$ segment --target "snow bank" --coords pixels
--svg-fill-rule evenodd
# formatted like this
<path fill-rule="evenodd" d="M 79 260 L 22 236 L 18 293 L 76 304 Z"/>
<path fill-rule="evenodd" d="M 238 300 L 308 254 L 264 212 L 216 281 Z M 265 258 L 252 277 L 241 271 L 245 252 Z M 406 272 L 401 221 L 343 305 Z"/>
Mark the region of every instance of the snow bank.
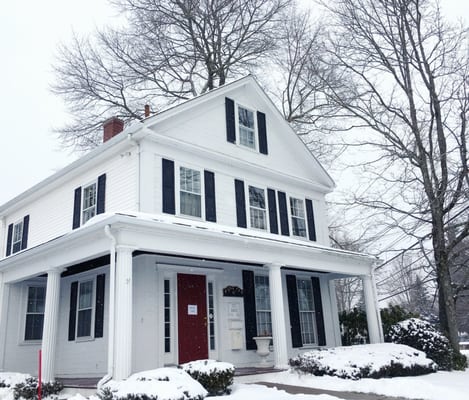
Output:
<path fill-rule="evenodd" d="M 424 353 L 408 346 L 390 343 L 379 343 L 381 344 L 362 345 L 313 350 L 299 355 L 291 360 L 290 364 L 296 369 L 300 371 L 312 373 L 319 376 L 328 375 L 351 379 L 359 379 L 363 377 L 370 377 L 416 375 L 436 371 L 436 365 L 432 360 L 428 359 Z M 421 373 L 406 373 L 414 370 Z"/>
<path fill-rule="evenodd" d="M 158 369 L 137 373 L 131 376 L 126 380 L 118 382 L 112 381 L 106 384 L 103 389 L 109 388 L 113 393 L 114 398 L 125 398 L 130 394 L 139 395 L 143 395 L 160 400 L 177 400 L 202 399 L 207 395 L 207 391 L 196 381 L 189 376 L 186 372 L 181 369 L 171 368 L 160 368 Z"/>

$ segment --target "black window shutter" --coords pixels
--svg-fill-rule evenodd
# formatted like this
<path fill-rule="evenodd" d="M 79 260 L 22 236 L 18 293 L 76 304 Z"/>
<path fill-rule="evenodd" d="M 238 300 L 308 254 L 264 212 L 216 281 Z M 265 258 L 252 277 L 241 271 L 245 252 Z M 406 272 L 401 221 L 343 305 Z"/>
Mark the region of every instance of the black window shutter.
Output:
<path fill-rule="evenodd" d="M 6 256 L 8 256 L 11 254 L 12 246 L 13 227 L 13 224 L 10 224 L 8 227 L 7 241 Z"/>
<path fill-rule="evenodd" d="M 97 198 L 97 207 L 96 212 L 97 214 L 101 214 L 105 212 L 105 203 L 106 181 L 106 174 L 103 174 L 98 177 Z"/>
<path fill-rule="evenodd" d="M 22 235 L 21 250 L 26 249 L 27 247 L 28 238 L 29 224 L 29 219 L 30 219 L 29 215 L 26 215 L 23 220 L 23 230 Z"/>
<path fill-rule="evenodd" d="M 289 232 L 288 213 L 287 206 L 286 195 L 284 192 L 278 191 L 279 212 L 280 218 L 281 234 L 287 236 L 289 236 Z"/>
<path fill-rule="evenodd" d="M 175 214 L 175 189 L 174 166 L 174 162 L 166 159 L 162 159 L 162 173 L 163 207 L 163 212 L 170 214 Z"/>
<path fill-rule="evenodd" d="M 97 275 L 96 284 L 96 297 L 95 320 L 95 332 L 94 337 L 99 338 L 103 337 L 104 314 L 105 288 L 105 274 Z"/>
<path fill-rule="evenodd" d="M 205 196 L 205 216 L 206 220 L 212 222 L 216 222 L 216 203 L 215 186 L 215 182 L 214 173 L 210 171 L 204 170 Z"/>
<path fill-rule="evenodd" d="M 318 337 L 318 346 L 325 346 L 326 342 L 324 320 L 322 302 L 321 295 L 320 282 L 318 277 L 312 277 L 312 284 L 315 313 L 316 322 Z"/>
<path fill-rule="evenodd" d="M 270 232 L 276 234 L 278 234 L 278 225 L 277 210 L 277 206 L 275 192 L 273 189 L 267 189 L 268 205 L 269 214 L 270 228 Z"/>
<path fill-rule="evenodd" d="M 247 227 L 246 212 L 245 198 L 244 181 L 235 179 L 235 186 L 236 208 L 237 222 L 237 226 L 245 228 Z"/>
<path fill-rule="evenodd" d="M 73 224 L 72 228 L 75 229 L 79 227 L 80 227 L 81 219 L 81 187 L 75 188 L 74 197 L 73 220 Z"/>
<path fill-rule="evenodd" d="M 70 302 L 69 323 L 68 340 L 71 341 L 75 340 L 76 322 L 77 305 L 78 287 L 78 282 L 76 281 L 71 283 L 70 296 Z"/>
<path fill-rule="evenodd" d="M 312 200 L 306 199 L 306 212 L 307 216 L 308 226 L 309 239 L 312 241 L 316 241 L 316 233 L 315 228 L 314 213 Z"/>
<path fill-rule="evenodd" d="M 235 110 L 234 103 L 233 99 L 225 98 L 225 106 L 226 128 L 226 133 L 227 141 L 233 143 L 237 142 L 236 141 L 236 137 L 235 118 Z"/>
<path fill-rule="evenodd" d="M 242 271 L 243 285 L 244 313 L 245 319 L 245 325 L 246 347 L 247 350 L 253 350 L 257 349 L 256 343 L 253 337 L 257 336 L 257 323 L 256 319 L 255 296 L 254 275 L 254 271 L 244 270 Z"/>
<path fill-rule="evenodd" d="M 296 279 L 295 275 L 287 275 L 286 278 L 287 291 L 289 311 L 292 343 L 292 347 L 295 348 L 302 347 L 303 343 L 302 342 L 301 330 L 299 313 L 298 300 L 297 288 Z"/>
<path fill-rule="evenodd" d="M 266 125 L 266 118 L 264 113 L 258 111 L 257 114 L 257 125 L 258 131 L 259 149 L 260 153 L 264 154 L 268 154 L 267 138 Z"/>

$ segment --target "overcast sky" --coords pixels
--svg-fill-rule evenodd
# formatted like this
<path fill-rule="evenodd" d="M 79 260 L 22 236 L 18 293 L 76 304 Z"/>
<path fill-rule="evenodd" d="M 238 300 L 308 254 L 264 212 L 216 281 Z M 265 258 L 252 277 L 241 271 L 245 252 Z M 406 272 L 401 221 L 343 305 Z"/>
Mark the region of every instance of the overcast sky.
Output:
<path fill-rule="evenodd" d="M 1 141 L 0 164 L 0 205 L 4 203 L 71 162 L 76 157 L 61 148 L 53 129 L 61 125 L 66 117 L 66 111 L 59 98 L 50 93 L 49 87 L 54 78 L 52 67 L 57 46 L 61 41 L 67 43 L 73 31 L 80 33 L 88 33 L 110 21 L 113 17 L 115 12 L 105 0 L 25 0 L 21 1 L 4 1 L 0 8 L 0 80 L 1 84 L 0 99 L 0 133 Z M 465 0 L 443 0 L 446 8 L 452 16 L 467 17 L 469 13 L 469 2 Z"/>

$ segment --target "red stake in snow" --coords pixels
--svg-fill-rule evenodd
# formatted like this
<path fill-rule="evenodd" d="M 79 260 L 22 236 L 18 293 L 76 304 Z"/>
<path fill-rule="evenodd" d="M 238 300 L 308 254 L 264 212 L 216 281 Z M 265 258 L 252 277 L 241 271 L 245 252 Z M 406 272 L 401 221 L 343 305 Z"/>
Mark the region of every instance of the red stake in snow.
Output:
<path fill-rule="evenodd" d="M 38 400 L 41 400 L 42 396 L 42 351 L 40 348 L 39 353 L 39 360 L 38 379 Z"/>

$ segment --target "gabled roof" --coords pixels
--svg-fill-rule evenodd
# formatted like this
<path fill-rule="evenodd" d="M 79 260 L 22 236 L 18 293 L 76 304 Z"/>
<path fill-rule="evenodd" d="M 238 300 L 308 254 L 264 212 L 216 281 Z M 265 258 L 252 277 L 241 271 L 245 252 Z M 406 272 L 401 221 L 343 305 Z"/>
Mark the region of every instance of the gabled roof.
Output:
<path fill-rule="evenodd" d="M 258 95 L 264 99 L 266 105 L 277 118 L 283 129 L 290 135 L 298 150 L 302 152 L 303 156 L 310 158 L 312 165 L 326 184 L 326 191 L 332 191 L 336 184 L 331 177 L 283 117 L 281 113 L 253 76 L 249 75 L 173 106 L 143 120 L 134 122 L 120 133 L 62 169 L 0 206 L 0 217 L 12 209 L 20 207 L 26 201 L 31 201 L 41 195 L 41 191 L 50 185 L 58 184 L 63 179 L 70 174 L 86 165 L 91 166 L 101 162 L 102 158 L 115 153 L 132 144 L 132 140 L 138 140 L 152 134 L 148 129 L 167 119 L 176 117 L 193 108 L 220 96 L 225 96 L 237 89 L 246 85 L 250 86 Z"/>

